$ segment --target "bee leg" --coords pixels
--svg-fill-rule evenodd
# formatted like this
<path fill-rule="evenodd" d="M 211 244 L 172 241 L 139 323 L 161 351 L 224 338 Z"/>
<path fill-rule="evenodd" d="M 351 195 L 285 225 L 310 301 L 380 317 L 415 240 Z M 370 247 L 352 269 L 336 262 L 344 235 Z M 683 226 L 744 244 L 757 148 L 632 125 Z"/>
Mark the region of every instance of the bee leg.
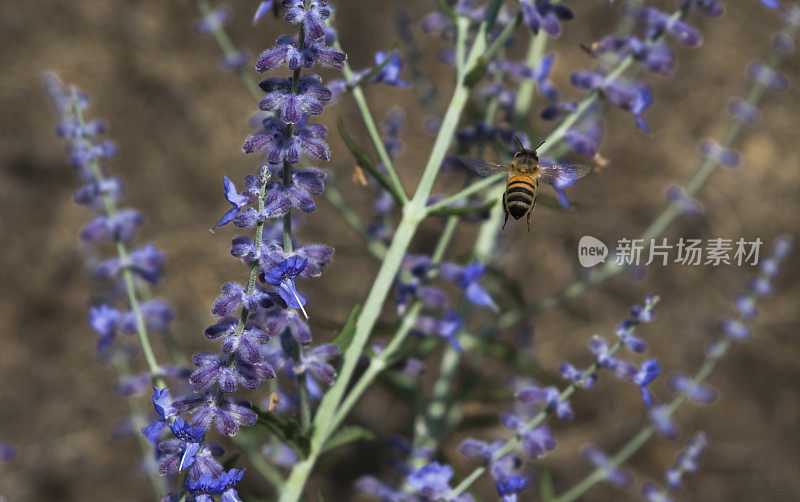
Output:
<path fill-rule="evenodd" d="M 505 229 L 508 219 L 508 212 L 506 207 L 506 203 L 505 201 L 506 197 L 505 192 L 502 197 L 502 205 L 505 217 L 503 225 L 501 229 Z"/>
<path fill-rule="evenodd" d="M 531 219 L 533 210 L 535 206 L 536 200 L 535 198 L 534 198 L 530 208 L 526 216 L 527 222 L 528 233 L 530 233 L 531 229 Z"/>

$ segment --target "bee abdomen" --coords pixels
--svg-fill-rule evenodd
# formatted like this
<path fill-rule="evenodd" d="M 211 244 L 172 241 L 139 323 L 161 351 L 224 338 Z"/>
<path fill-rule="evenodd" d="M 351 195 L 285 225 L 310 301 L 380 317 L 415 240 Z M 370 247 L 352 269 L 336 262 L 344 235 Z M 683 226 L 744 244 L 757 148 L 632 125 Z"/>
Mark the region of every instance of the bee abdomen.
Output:
<path fill-rule="evenodd" d="M 519 219 L 527 213 L 532 205 L 535 197 L 535 185 L 533 181 L 526 177 L 520 176 L 515 176 L 509 180 L 505 194 L 505 201 L 506 209 L 515 219 Z"/>

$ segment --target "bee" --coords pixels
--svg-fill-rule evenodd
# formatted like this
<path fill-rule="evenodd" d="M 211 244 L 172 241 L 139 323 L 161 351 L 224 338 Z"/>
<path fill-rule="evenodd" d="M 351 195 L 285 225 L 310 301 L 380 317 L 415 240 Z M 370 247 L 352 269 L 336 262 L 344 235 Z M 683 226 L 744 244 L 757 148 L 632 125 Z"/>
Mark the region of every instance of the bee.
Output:
<path fill-rule="evenodd" d="M 590 172 L 590 167 L 580 164 L 556 163 L 547 160 L 541 161 L 535 149 L 526 149 L 521 142 L 517 137 L 520 148 L 515 154 L 510 164 L 500 164 L 480 158 L 468 158 L 460 157 L 459 160 L 475 173 L 484 177 L 507 171 L 506 188 L 502 197 L 502 205 L 505 216 L 503 230 L 507 223 L 509 214 L 518 220 L 523 216 L 527 217 L 528 232 L 530 232 L 531 218 L 536 201 L 536 194 L 540 180 L 558 190 L 568 187 Z"/>

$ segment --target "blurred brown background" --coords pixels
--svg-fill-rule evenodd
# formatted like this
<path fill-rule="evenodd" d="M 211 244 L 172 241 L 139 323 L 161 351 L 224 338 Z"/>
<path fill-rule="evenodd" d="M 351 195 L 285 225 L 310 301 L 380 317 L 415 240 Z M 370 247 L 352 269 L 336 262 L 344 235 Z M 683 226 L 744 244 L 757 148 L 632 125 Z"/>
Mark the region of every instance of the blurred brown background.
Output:
<path fill-rule="evenodd" d="M 127 205 L 145 210 L 148 220 L 140 242 L 154 241 L 168 256 L 166 280 L 157 290 L 179 312 L 173 333 L 188 350 L 214 350 L 200 333 L 211 320 L 209 308 L 224 281 L 244 280 L 245 269 L 228 255 L 232 227 L 210 235 L 207 230 L 227 207 L 220 193 L 222 174 L 238 180 L 258 162 L 240 153 L 254 105 L 235 76 L 219 71 L 216 45 L 191 31 L 196 13 L 191 3 L 172 1 L 32 0 L 0 3 L 0 275 L 0 404 L 0 437 L 18 448 L 17 458 L 0 467 L 0 491 L 9 500 L 149 500 L 151 487 L 135 469 L 140 456 L 136 442 L 112 442 L 109 426 L 125 415 L 125 402 L 112 392 L 113 370 L 95 361 L 95 336 L 87 326 L 87 300 L 95 287 L 84 272 L 76 235 L 89 215 L 71 201 L 76 182 L 65 163 L 61 141 L 53 135 L 55 119 L 40 85 L 43 72 L 53 70 L 91 95 L 90 117 L 107 119 L 120 150 L 111 168 L 127 182 Z M 781 19 L 752 0 L 726 2 L 726 16 L 710 19 L 695 13 L 689 19 L 705 34 L 702 48 L 677 49 L 679 63 L 673 79 L 651 76 L 656 102 L 645 115 L 654 132 L 644 136 L 625 113 L 611 111 L 602 151 L 612 164 L 570 191 L 580 210 L 570 213 L 538 208 L 533 234 L 514 224 L 501 238 L 510 255 L 501 262 L 507 275 L 522 277 L 525 297 L 531 302 L 574 281 L 576 240 L 587 233 L 613 244 L 620 237 L 634 237 L 662 209 L 665 186 L 686 180 L 697 168 L 696 141 L 724 130 L 726 101 L 747 88 L 742 69 L 750 59 L 763 56 Z M 800 395 L 800 349 L 797 342 L 800 268 L 794 255 L 777 283 L 777 294 L 762 305 L 753 340 L 735 348 L 710 380 L 721 396 L 712 406 L 687 405 L 677 413 L 684 433 L 679 444 L 655 440 L 633 459 L 638 480 L 658 479 L 692 431 L 705 430 L 712 440 L 699 475 L 690 476 L 683 500 L 800 500 Z M 721 316 L 732 313 L 731 300 L 754 272 L 747 267 L 679 267 L 651 267 L 640 281 L 623 274 L 562 309 L 538 316 L 532 356 L 552 372 L 562 359 L 588 365 L 587 341 L 594 332 L 610 336 L 631 305 L 651 292 L 662 296 L 656 321 L 640 331 L 666 371 L 694 372 Z M 716 173 L 701 195 L 708 211 L 701 219 L 680 219 L 665 236 L 760 238 L 770 244 L 778 234 L 797 232 L 800 213 L 797 136 L 798 124 L 798 61 L 795 55 L 785 67 L 791 84 L 785 93 L 766 97 L 763 124 L 743 136 L 741 169 Z M 533 468 L 549 467 L 559 493 L 590 470 L 577 451 L 590 440 L 611 452 L 636 431 L 645 417 L 636 390 L 605 375 L 596 390 L 574 395 L 575 422 L 554 425 L 560 447 Z M 358 251 L 360 240 L 321 197 L 317 209 L 297 233 L 301 240 L 334 245 L 338 252 L 322 279 L 307 283 L 313 317 L 341 322 L 352 302 L 361 301 L 378 265 Z M 402 4 L 416 21 L 432 8 L 432 2 L 339 1 L 337 23 L 343 45 L 356 69 L 371 65 L 373 51 L 389 48 L 398 38 L 393 19 L 396 6 Z M 576 18 L 549 48 L 559 53 L 553 80 L 568 97 L 580 95 L 567 84 L 569 70 L 592 67 L 578 43 L 595 40 L 612 29 L 621 3 L 575 2 Z M 378 120 L 396 103 L 409 111 L 404 154 L 396 161 L 407 188 L 414 185 L 432 143 L 421 127 L 426 116 L 412 91 L 375 86 L 366 93 Z M 388 475 L 385 447 L 376 443 L 331 454 L 315 481 L 332 501 L 352 500 L 351 481 L 364 472 Z M 285 25 L 268 19 L 255 28 L 249 22 L 256 1 L 233 0 L 232 37 L 253 54 L 270 45 Z M 354 419 L 388 436 L 410 418 L 408 407 L 377 390 L 354 412 Z M 332 131 L 334 181 L 363 216 L 369 217 L 370 193 L 349 183 L 353 161 Z M 331 128 L 340 115 L 363 146 L 368 143 L 352 101 L 346 97 L 320 119 Z M 446 99 L 452 77 L 429 50 L 423 65 Z M 638 486 L 627 494 L 599 486 L 585 500 L 638 499 Z M 472 466 L 453 451 L 463 434 L 445 444 L 446 457 L 462 475 Z M 439 227 L 431 223 L 417 239 L 416 250 L 428 250 Z M 451 246 L 451 256 L 464 256 L 472 246 L 468 230 Z M 328 341 L 333 331 L 315 326 L 315 341 Z M 654 390 L 666 400 L 665 378 L 658 378 Z M 494 488 L 484 483 L 478 493 L 493 501 Z M 476 433 L 485 438 L 505 436 L 498 428 Z M 431 36 L 418 39 L 429 49 L 440 42 Z M 436 359 L 430 359 L 427 377 L 436 376 Z M 535 500 L 535 490 L 528 489 L 520 499 Z M 339 462 L 353 462 L 352 469 L 333 468 Z"/>

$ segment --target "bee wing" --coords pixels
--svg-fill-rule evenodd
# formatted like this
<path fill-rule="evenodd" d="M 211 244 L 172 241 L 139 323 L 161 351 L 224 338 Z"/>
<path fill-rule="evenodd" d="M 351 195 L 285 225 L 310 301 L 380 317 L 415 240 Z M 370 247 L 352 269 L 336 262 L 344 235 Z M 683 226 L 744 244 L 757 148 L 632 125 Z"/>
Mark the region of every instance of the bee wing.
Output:
<path fill-rule="evenodd" d="M 562 189 L 572 185 L 579 179 L 585 176 L 591 171 L 590 167 L 582 164 L 564 163 L 556 163 L 548 159 L 542 159 L 540 166 L 540 180 L 558 189 Z"/>
<path fill-rule="evenodd" d="M 472 171 L 480 176 L 486 177 L 501 172 L 509 170 L 506 165 L 500 164 L 477 157 L 458 157 L 459 161 Z"/>

